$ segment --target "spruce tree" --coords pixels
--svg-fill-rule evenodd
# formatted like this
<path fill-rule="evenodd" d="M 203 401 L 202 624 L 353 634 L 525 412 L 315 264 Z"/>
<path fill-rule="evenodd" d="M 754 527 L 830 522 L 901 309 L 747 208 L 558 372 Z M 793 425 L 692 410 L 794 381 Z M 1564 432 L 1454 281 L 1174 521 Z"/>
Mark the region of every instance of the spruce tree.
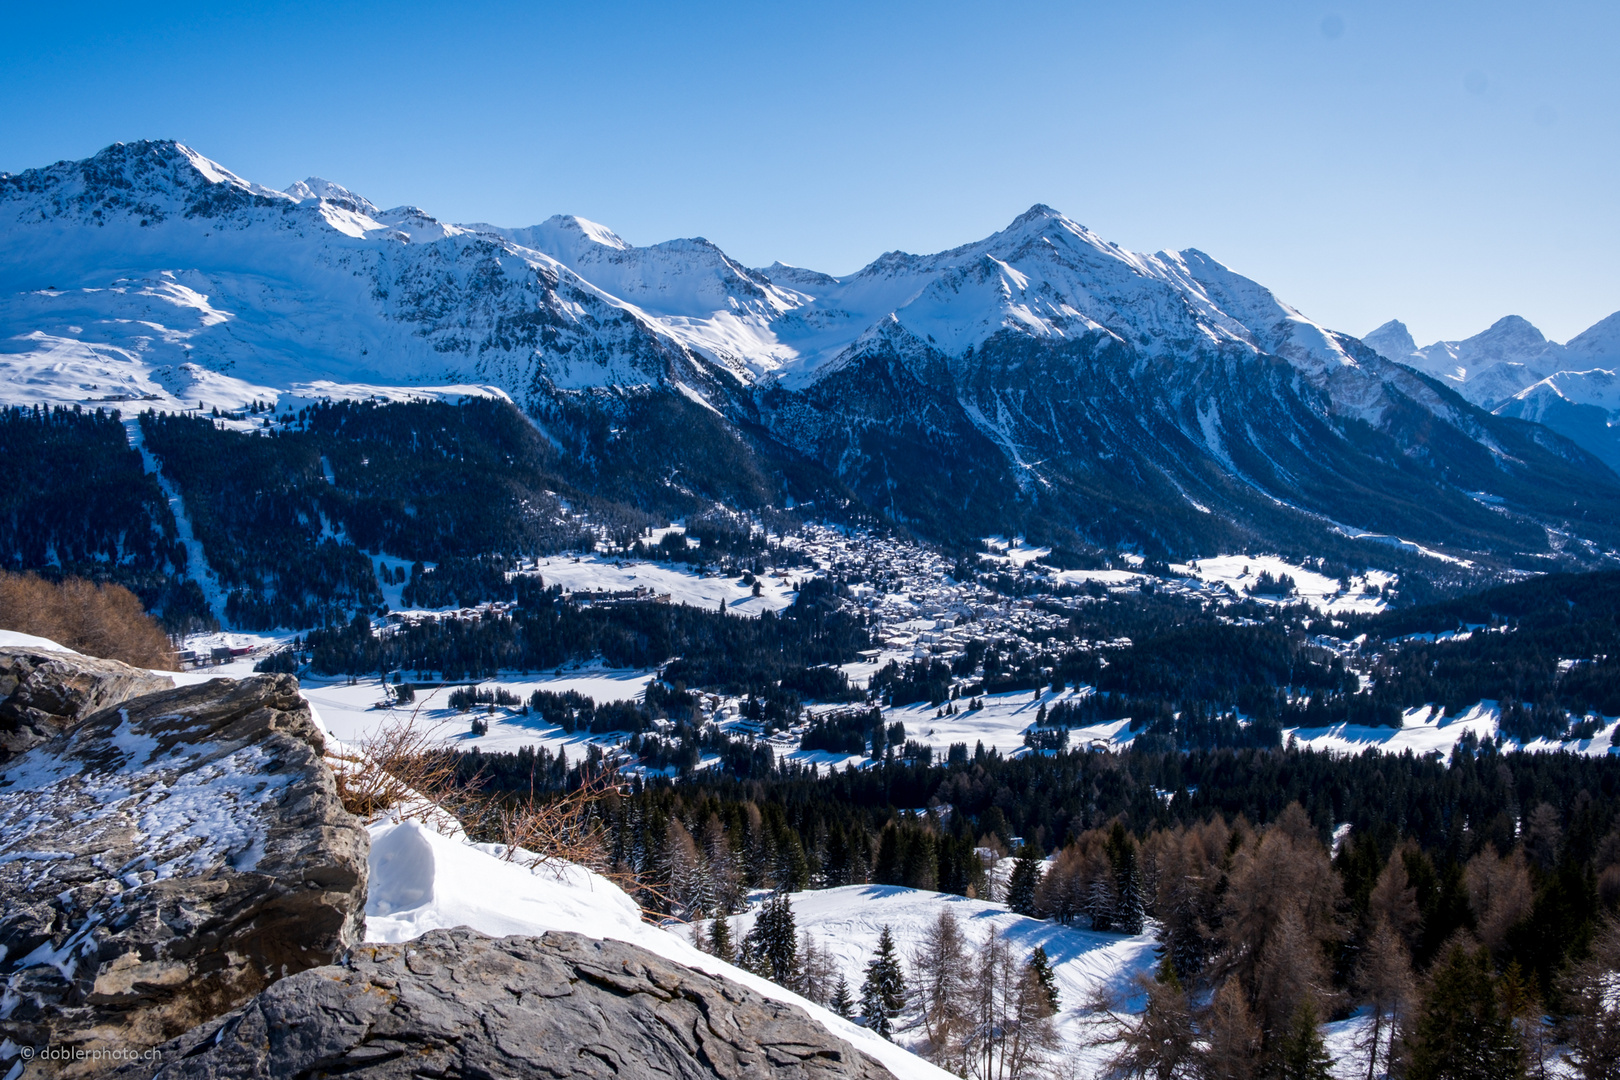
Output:
<path fill-rule="evenodd" d="M 854 1005 L 846 978 L 840 972 L 830 1004 L 831 1010 L 837 1015 L 847 1019 L 852 1016 Z"/>
<path fill-rule="evenodd" d="M 1145 924 L 1145 910 L 1142 894 L 1136 844 L 1121 822 L 1116 820 L 1111 830 L 1107 845 L 1108 855 L 1114 879 L 1114 909 L 1110 922 L 1112 931 L 1127 934 L 1141 934 Z"/>
<path fill-rule="evenodd" d="M 1513 1080 L 1524 1075 L 1524 1050 L 1511 1021 L 1499 1003 L 1495 981 L 1491 976 L 1488 950 L 1472 951 L 1455 944 L 1436 966 L 1431 987 L 1417 1021 L 1408 1080 Z"/>
<path fill-rule="evenodd" d="M 720 916 L 713 920 L 709 938 L 710 951 L 717 957 L 729 963 L 737 963 L 737 958 L 728 918 Z"/>
<path fill-rule="evenodd" d="M 745 939 L 744 951 L 752 962 L 750 968 L 779 985 L 789 988 L 797 987 L 800 977 L 797 931 L 791 906 L 786 893 L 778 893 L 765 901 L 753 927 Z"/>
<path fill-rule="evenodd" d="M 883 885 L 903 885 L 903 874 L 898 829 L 892 824 L 886 827 L 881 835 L 876 863 L 872 876 L 875 883 Z"/>
<path fill-rule="evenodd" d="M 1049 958 L 1043 946 L 1037 945 L 1029 958 L 1028 965 L 1045 994 L 1051 1009 L 1055 1014 L 1060 1007 L 1060 998 L 1055 979 L 1055 974 Z"/>
<path fill-rule="evenodd" d="M 861 992 L 861 1007 L 865 1025 L 887 1039 L 892 1038 L 893 1019 L 904 1009 L 906 992 L 903 973 L 889 926 L 885 925 L 881 931 L 878 947 L 872 959 L 868 964 Z"/>
<path fill-rule="evenodd" d="M 1028 845 L 1022 845 L 1017 855 L 1007 888 L 1007 904 L 1010 911 L 1032 917 L 1036 912 L 1036 893 L 1040 880 L 1040 861 Z"/>
<path fill-rule="evenodd" d="M 1306 997 L 1296 1008 L 1288 1031 L 1278 1046 L 1276 1068 L 1277 1080 L 1332 1080 L 1331 1065 L 1318 1025 L 1319 1018 L 1313 1003 Z"/>

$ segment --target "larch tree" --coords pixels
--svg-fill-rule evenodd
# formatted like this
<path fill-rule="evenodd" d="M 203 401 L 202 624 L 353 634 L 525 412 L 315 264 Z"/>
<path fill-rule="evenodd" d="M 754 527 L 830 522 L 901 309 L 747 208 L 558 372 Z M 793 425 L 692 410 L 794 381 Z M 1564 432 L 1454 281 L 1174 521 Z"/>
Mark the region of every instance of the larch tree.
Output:
<path fill-rule="evenodd" d="M 1417 997 L 1417 989 L 1409 952 L 1402 936 L 1381 919 L 1374 926 L 1355 972 L 1354 985 L 1371 1016 L 1372 1023 L 1366 1029 L 1359 1047 L 1367 1056 L 1367 1080 L 1375 1080 L 1378 1075 L 1392 1075 L 1402 1034 L 1410 1019 Z"/>
<path fill-rule="evenodd" d="M 941 911 L 921 943 L 913 952 L 911 958 L 911 978 L 913 995 L 927 1041 L 923 1055 L 939 1065 L 949 1057 L 967 1022 L 970 974 L 970 960 L 965 937 L 954 914 L 947 909 Z"/>
<path fill-rule="evenodd" d="M 1620 926 L 1609 920 L 1598 935 L 1588 958 L 1573 967 L 1564 979 L 1563 992 L 1570 1011 L 1565 1023 L 1565 1036 L 1571 1051 L 1569 1060 L 1582 1080 L 1620 1080 L 1620 997 L 1614 993 L 1620 974 Z"/>
<path fill-rule="evenodd" d="M 1245 999 L 1245 992 L 1237 980 L 1229 979 L 1222 984 L 1201 1016 L 1200 1026 L 1206 1039 L 1199 1071 L 1206 1080 L 1254 1080 L 1261 1052 L 1261 1034 Z"/>

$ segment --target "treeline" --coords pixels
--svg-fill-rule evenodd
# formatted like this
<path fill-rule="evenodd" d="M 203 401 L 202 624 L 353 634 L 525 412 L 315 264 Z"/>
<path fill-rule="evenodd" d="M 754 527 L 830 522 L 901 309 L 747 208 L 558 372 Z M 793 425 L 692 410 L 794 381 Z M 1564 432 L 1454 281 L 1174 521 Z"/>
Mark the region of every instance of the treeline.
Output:
<path fill-rule="evenodd" d="M 7 465 L 7 481 L 0 489 L 0 569 L 41 574 L 57 579 L 78 578 L 119 584 L 131 590 L 170 630 L 183 631 L 212 624 L 201 590 L 188 576 L 187 556 L 166 498 L 155 477 L 145 472 L 141 454 L 131 446 L 118 411 L 34 407 L 0 407 L 0 457 Z"/>

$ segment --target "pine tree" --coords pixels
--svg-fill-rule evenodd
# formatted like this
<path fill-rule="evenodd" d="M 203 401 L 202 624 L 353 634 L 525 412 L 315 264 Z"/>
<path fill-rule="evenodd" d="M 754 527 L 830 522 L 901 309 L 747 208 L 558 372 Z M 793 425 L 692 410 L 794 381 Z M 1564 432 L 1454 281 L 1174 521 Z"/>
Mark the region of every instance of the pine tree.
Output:
<path fill-rule="evenodd" d="M 1314 1004 L 1307 997 L 1297 1005 L 1288 1031 L 1278 1046 L 1276 1074 L 1278 1080 L 1332 1080 L 1330 1069 L 1331 1062 L 1318 1026 L 1319 1020 Z"/>
<path fill-rule="evenodd" d="M 1032 917 L 1036 912 L 1036 897 L 1041 875 L 1040 861 L 1028 845 L 1022 845 L 1017 855 L 1007 888 L 1007 907 L 1013 912 Z"/>
<path fill-rule="evenodd" d="M 1038 945 L 1031 954 L 1028 964 L 1036 979 L 1047 997 L 1051 1010 L 1055 1013 L 1060 1009 L 1060 998 L 1055 979 L 1055 974 L 1049 958 L 1043 946 Z"/>
<path fill-rule="evenodd" d="M 1408 1080 L 1513 1080 L 1524 1075 L 1524 1051 L 1511 1021 L 1499 1005 L 1496 983 L 1491 976 L 1488 950 L 1471 951 L 1455 944 L 1435 968 L 1432 985 L 1417 1021 Z"/>
<path fill-rule="evenodd" d="M 838 977 L 829 1008 L 837 1015 L 847 1019 L 852 1016 L 854 1005 L 846 978 L 841 972 Z"/>
<path fill-rule="evenodd" d="M 867 966 L 861 992 L 861 1007 L 865 1026 L 887 1039 L 892 1038 L 893 1021 L 905 1007 L 906 988 L 903 973 L 889 926 L 885 925 L 881 931 L 877 950 Z"/>

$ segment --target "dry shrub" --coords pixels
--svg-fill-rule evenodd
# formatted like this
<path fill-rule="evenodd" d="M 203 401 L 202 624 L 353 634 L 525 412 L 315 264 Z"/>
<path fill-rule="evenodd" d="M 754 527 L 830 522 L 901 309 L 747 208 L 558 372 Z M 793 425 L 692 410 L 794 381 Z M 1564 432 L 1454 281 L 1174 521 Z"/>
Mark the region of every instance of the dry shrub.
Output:
<path fill-rule="evenodd" d="M 160 625 L 146 613 L 137 597 L 122 585 L 98 584 L 74 577 L 56 584 L 35 575 L 0 572 L 0 628 L 47 638 L 63 646 L 88 655 L 122 661 L 139 667 L 178 670 L 176 652 Z"/>
<path fill-rule="evenodd" d="M 439 724 L 420 723 L 420 707 L 407 715 L 392 719 L 352 746 L 329 747 L 326 755 L 343 805 L 351 814 L 368 821 L 387 811 L 397 814 L 400 818 L 420 820 L 444 830 L 455 819 L 463 801 L 469 799 L 455 784 L 455 756 L 439 745 Z"/>
<path fill-rule="evenodd" d="M 368 822 L 385 813 L 399 820 L 418 820 L 444 834 L 461 831 L 502 846 L 504 858 L 536 870 L 544 869 L 561 879 L 572 863 L 608 878 L 628 893 L 660 900 L 662 894 L 629 874 L 615 870 L 607 853 L 600 803 L 620 793 L 622 781 L 613 767 L 589 775 L 578 789 L 551 799 L 531 792 L 525 800 L 481 792 L 481 777 L 457 783 L 454 753 L 439 745 L 444 723 L 423 723 L 420 716 L 425 700 L 410 713 L 391 720 L 353 746 L 329 746 L 326 759 L 333 772 L 340 798 L 346 810 Z"/>
<path fill-rule="evenodd" d="M 609 769 L 586 778 L 578 789 L 548 800 L 534 798 L 503 804 L 491 802 L 487 805 L 489 831 L 498 836 L 508 861 L 521 861 L 533 869 L 546 868 L 559 876 L 566 872 L 566 864 L 576 864 L 610 877 L 610 867 L 598 803 L 618 791 L 621 782 L 615 769 Z"/>

